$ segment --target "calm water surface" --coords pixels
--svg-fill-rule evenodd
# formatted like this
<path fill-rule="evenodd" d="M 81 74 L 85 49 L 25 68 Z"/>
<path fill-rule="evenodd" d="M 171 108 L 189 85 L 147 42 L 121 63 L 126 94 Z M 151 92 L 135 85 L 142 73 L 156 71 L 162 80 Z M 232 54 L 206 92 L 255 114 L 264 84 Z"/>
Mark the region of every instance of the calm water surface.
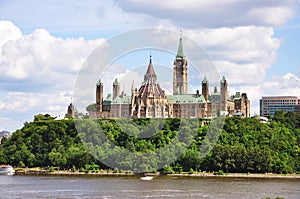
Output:
<path fill-rule="evenodd" d="M 275 198 L 277 196 L 294 199 L 300 199 L 300 180 L 294 179 L 243 179 L 233 178 L 229 179 L 219 178 L 183 178 L 157 177 L 150 181 L 143 181 L 136 177 L 70 177 L 38 176 L 0 176 L 0 199 L 11 198 L 84 198 L 90 199 L 95 198 L 111 199 L 117 198 L 121 198 L 125 199 L 130 198 L 185 198 L 189 199 L 194 198 L 225 198 L 257 198 L 259 199 L 267 197 Z"/>

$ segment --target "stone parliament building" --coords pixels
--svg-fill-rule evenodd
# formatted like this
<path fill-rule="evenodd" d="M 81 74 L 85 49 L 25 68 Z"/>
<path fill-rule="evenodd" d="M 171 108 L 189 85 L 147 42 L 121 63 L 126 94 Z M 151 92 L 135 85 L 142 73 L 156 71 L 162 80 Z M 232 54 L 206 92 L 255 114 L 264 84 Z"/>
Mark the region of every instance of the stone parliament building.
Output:
<path fill-rule="evenodd" d="M 218 92 L 216 86 L 211 94 L 209 90 L 209 81 L 205 76 L 202 82 L 202 90 L 201 94 L 198 89 L 194 94 L 188 94 L 188 65 L 187 60 L 183 52 L 182 37 L 179 41 L 178 51 L 174 62 L 173 73 L 173 95 L 167 95 L 163 89 L 159 85 L 153 65 L 151 55 L 147 70 L 144 76 L 144 80 L 138 89 L 132 83 L 131 95 L 125 95 L 124 92 L 120 93 L 120 84 L 116 78 L 113 84 L 112 95 L 109 94 L 104 100 L 103 85 L 100 79 L 96 85 L 96 103 L 88 106 L 87 109 L 90 118 L 214 118 L 220 115 L 250 117 L 250 102 L 246 93 L 242 93 L 238 92 L 234 95 L 229 96 L 227 91 L 228 83 L 224 75 L 220 82 L 220 88 Z"/>

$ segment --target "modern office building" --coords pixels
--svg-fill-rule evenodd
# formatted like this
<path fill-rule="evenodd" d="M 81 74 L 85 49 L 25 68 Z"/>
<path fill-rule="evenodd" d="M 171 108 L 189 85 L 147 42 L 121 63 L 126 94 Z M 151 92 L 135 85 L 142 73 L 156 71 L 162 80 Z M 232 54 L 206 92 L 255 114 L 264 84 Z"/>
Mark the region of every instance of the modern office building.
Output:
<path fill-rule="evenodd" d="M 300 99 L 297 98 L 299 97 L 293 96 L 266 96 L 261 98 L 260 101 L 260 116 L 262 116 L 266 117 L 269 115 L 271 115 L 273 117 L 276 111 L 281 110 L 288 112 L 295 112 L 300 113 Z"/>

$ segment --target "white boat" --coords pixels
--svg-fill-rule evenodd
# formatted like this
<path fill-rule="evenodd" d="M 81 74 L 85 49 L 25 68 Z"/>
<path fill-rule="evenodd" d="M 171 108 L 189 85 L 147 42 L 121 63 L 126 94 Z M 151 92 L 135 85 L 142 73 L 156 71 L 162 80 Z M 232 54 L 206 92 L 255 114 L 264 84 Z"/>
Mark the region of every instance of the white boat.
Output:
<path fill-rule="evenodd" d="M 11 175 L 12 175 L 16 172 L 15 171 L 12 166 L 8 165 L 0 165 L 0 174 Z"/>
<path fill-rule="evenodd" d="M 153 176 L 144 176 L 146 177 L 142 177 L 139 179 L 144 180 L 152 180 L 153 178 Z"/>

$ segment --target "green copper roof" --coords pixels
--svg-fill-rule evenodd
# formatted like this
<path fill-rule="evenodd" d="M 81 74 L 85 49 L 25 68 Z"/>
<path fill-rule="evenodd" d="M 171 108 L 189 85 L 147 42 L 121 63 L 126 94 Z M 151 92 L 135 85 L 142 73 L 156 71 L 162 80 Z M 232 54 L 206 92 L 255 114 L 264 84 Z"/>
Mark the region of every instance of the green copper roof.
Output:
<path fill-rule="evenodd" d="M 204 78 L 202 82 L 203 83 L 207 83 L 208 81 L 206 76 L 204 76 Z"/>
<path fill-rule="evenodd" d="M 103 105 L 109 105 L 112 103 L 111 99 L 112 101 L 112 97 L 111 93 L 108 93 L 106 99 L 103 100 Z"/>
<path fill-rule="evenodd" d="M 241 99 L 241 95 L 240 92 L 236 92 L 234 99 L 234 100 L 238 100 Z"/>
<path fill-rule="evenodd" d="M 213 93 L 213 94 L 209 96 L 208 101 L 209 102 L 213 102 L 213 101 L 217 103 L 220 103 L 220 94 L 218 91 L 217 93 Z"/>
<path fill-rule="evenodd" d="M 109 100 L 103 100 L 103 103 L 101 104 L 106 105 L 110 105 L 111 103 L 111 101 Z"/>
<path fill-rule="evenodd" d="M 113 98 L 112 104 L 130 104 L 131 102 L 131 96 L 117 96 L 114 100 Z"/>
<path fill-rule="evenodd" d="M 178 51 L 176 57 L 178 59 L 182 59 L 184 56 L 183 51 L 182 38 L 180 38 L 179 42 Z"/>
<path fill-rule="evenodd" d="M 221 82 L 222 83 L 226 83 L 227 81 L 225 77 L 226 76 L 223 76 Z"/>
<path fill-rule="evenodd" d="M 112 96 L 111 93 L 108 93 L 106 99 L 104 100 L 108 100 L 111 101 L 112 100 Z"/>
<path fill-rule="evenodd" d="M 116 85 L 120 84 L 119 83 L 117 79 L 118 78 L 116 78 L 113 84 Z"/>
<path fill-rule="evenodd" d="M 101 85 L 102 83 L 100 78 L 97 83 L 97 85 Z"/>
<path fill-rule="evenodd" d="M 184 103 L 188 104 L 186 103 L 204 103 L 206 102 L 203 96 L 201 95 L 198 97 L 196 97 L 196 94 L 186 94 L 184 95 L 169 95 L 167 96 L 168 102 L 184 104 Z"/>

